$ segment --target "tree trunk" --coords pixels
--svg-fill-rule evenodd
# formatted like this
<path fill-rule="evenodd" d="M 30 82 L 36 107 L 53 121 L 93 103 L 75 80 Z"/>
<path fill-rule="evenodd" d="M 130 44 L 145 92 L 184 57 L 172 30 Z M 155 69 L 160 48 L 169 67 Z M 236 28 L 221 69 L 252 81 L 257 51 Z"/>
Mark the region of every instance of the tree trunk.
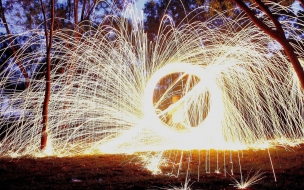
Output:
<path fill-rule="evenodd" d="M 296 73 L 300 83 L 300 84 L 303 90 L 304 88 L 304 71 L 299 61 L 294 49 L 291 45 L 286 38 L 285 34 L 280 23 L 279 22 L 274 16 L 265 4 L 260 1 L 262 0 L 254 0 L 254 1 L 259 7 L 270 19 L 274 24 L 276 28 L 276 30 L 274 30 L 270 28 L 264 23 L 255 16 L 255 12 L 248 8 L 246 4 L 241 0 L 233 0 L 247 15 L 252 21 L 252 22 L 267 34 L 278 42 L 283 47 L 284 51 L 288 57 Z"/>
<path fill-rule="evenodd" d="M 11 44 L 11 46 L 13 53 L 13 57 L 17 56 L 16 55 L 16 50 L 13 44 L 13 40 L 12 40 L 10 31 L 6 20 L 5 13 L 3 6 L 2 0 L 0 0 L 0 10 L 1 18 L 5 27 L 8 37 L 9 40 Z M 28 88 L 30 84 L 29 78 L 27 73 L 24 67 L 23 67 L 21 62 L 17 61 L 17 64 L 19 68 L 25 79 L 26 84 L 26 88 Z"/>
<path fill-rule="evenodd" d="M 45 96 L 43 106 L 42 118 L 43 117 L 42 123 L 43 127 L 42 128 L 41 145 L 40 149 L 43 150 L 46 148 L 48 137 L 48 124 L 49 126 L 48 110 L 51 92 L 51 57 L 52 39 L 53 35 L 54 19 L 54 0 L 51 0 L 51 5 L 52 9 L 51 14 L 51 25 L 49 34 L 48 36 L 45 12 L 44 7 L 42 0 L 40 0 L 44 17 L 46 41 L 47 54 L 47 58 L 46 62 L 47 66 L 46 77 L 46 83 Z"/>
<path fill-rule="evenodd" d="M 84 0 L 83 3 L 81 14 L 81 22 L 84 21 L 84 16 L 85 12 L 84 14 L 86 5 L 86 0 Z"/>
<path fill-rule="evenodd" d="M 76 27 L 78 24 L 78 0 L 74 0 L 74 21 L 76 23 L 74 23 Z"/>

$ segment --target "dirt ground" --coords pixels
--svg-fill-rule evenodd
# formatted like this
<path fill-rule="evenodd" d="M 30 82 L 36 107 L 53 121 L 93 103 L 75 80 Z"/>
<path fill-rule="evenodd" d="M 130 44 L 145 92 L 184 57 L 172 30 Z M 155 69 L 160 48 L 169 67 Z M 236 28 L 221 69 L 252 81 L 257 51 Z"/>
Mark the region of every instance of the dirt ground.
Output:
<path fill-rule="evenodd" d="M 169 189 L 175 187 L 181 188 L 185 181 L 185 177 L 188 170 L 188 179 L 190 179 L 191 189 L 236 189 L 233 185 L 233 177 L 238 180 L 240 179 L 240 167 L 245 180 L 251 169 L 250 177 L 257 171 L 264 172 L 260 181 L 249 188 L 253 190 L 272 189 L 304 189 L 304 145 L 288 149 L 280 148 L 265 150 L 260 150 L 234 151 L 231 155 L 229 151 L 199 151 L 183 152 L 183 163 L 178 177 L 168 175 L 167 173 L 177 174 L 177 170 L 174 170 L 172 164 L 162 168 L 164 174 L 154 175 L 143 167 L 138 160 L 136 155 L 99 155 L 75 157 L 68 157 L 60 158 L 56 157 L 38 158 L 0 158 L 0 189 L 89 189 L 121 189 L 125 190 L 156 189 Z M 173 159 L 168 155 L 175 155 L 175 158 L 180 159 L 181 151 L 171 151 L 167 153 L 169 159 Z M 273 173 L 269 156 L 269 152 L 273 164 L 275 173 Z M 225 175 L 224 168 L 230 173 Z M 219 173 L 214 172 L 219 168 Z"/>

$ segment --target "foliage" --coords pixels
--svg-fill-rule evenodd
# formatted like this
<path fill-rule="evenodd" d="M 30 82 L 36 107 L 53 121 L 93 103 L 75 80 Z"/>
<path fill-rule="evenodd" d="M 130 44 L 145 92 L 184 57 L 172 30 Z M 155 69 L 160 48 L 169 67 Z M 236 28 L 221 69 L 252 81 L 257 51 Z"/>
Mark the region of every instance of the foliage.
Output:
<path fill-rule="evenodd" d="M 145 19 L 145 30 L 148 34 L 148 38 L 150 41 L 155 40 L 159 26 L 160 26 L 161 22 L 165 22 L 172 25 L 177 26 L 181 25 L 185 23 L 193 22 L 198 21 L 203 21 L 206 19 L 206 15 L 199 6 L 204 5 L 205 1 L 203 0 L 158 0 L 160 1 L 153 0 L 149 0 L 145 5 L 144 11 Z M 165 19 L 167 14 L 171 19 Z"/>
<path fill-rule="evenodd" d="M 145 5 L 144 9 L 145 21 L 145 31 L 147 32 L 149 41 L 153 41 L 156 40 L 157 32 L 161 22 L 166 22 L 175 26 L 178 26 L 185 23 L 191 23 L 197 21 L 205 21 L 219 12 L 225 16 L 235 18 L 241 13 L 233 1 L 221 0 L 214 0 L 210 1 L 204 0 L 149 0 Z M 287 0 L 281 1 L 277 0 L 273 0 L 268 2 L 277 3 L 284 6 L 290 6 L 295 0 Z M 253 1 L 246 0 L 245 2 L 250 6 L 254 6 Z M 275 14 L 279 17 L 287 12 L 282 11 Z M 219 21 L 213 24 L 217 25 L 217 26 L 221 24 L 221 21 Z M 163 17 L 167 15 L 173 19 L 167 19 Z M 239 23 L 243 25 L 246 25 L 246 23 Z M 286 14 L 292 14 L 290 11 Z M 259 12 L 256 13 L 259 14 Z"/>
<path fill-rule="evenodd" d="M 65 28 L 74 28 L 73 22 L 75 18 L 75 8 L 77 8 L 80 13 L 77 20 L 81 22 L 82 21 L 89 20 L 97 22 L 101 18 L 106 15 L 112 13 L 118 13 L 118 9 L 119 10 L 123 9 L 125 5 L 125 1 L 121 0 L 105 0 L 101 1 L 95 0 L 64 0 L 60 1 L 56 0 L 55 3 L 55 14 L 56 16 L 54 29 Z M 34 29 L 38 27 L 42 28 L 41 24 L 44 22 L 43 17 L 40 0 L 3 0 L 3 7 L 6 15 L 9 20 L 9 25 L 15 29 L 14 31 L 17 32 Z M 46 18 L 50 20 L 51 12 L 51 8 L 50 4 L 48 0 L 42 0 L 45 6 L 46 14 Z"/>

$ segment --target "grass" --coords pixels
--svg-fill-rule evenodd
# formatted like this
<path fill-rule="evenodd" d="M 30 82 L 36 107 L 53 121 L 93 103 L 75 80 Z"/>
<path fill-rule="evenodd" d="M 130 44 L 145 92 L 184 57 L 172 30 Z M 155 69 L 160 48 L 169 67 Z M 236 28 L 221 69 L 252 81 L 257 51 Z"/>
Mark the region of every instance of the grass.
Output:
<path fill-rule="evenodd" d="M 56 157 L 38 158 L 0 158 L 0 185 L 1 189 L 125 189 L 165 189 L 169 187 L 182 190 L 185 186 L 185 180 L 188 164 L 183 164 L 181 173 L 177 178 L 162 174 L 160 175 L 153 175 L 134 160 L 135 155 L 91 155 L 93 156 L 70 157 L 60 158 Z M 252 189 L 304 189 L 304 148 L 297 147 L 288 152 L 284 148 L 271 149 L 270 153 L 274 166 L 277 182 L 274 181 L 272 170 L 269 159 L 267 150 L 261 150 L 257 151 L 251 150 L 244 151 L 239 154 L 243 175 L 248 176 L 252 167 L 253 172 L 260 170 L 264 173 L 262 179 L 249 188 Z M 230 162 L 229 152 L 225 152 L 225 166 L 224 163 L 224 154 L 221 150 L 218 157 L 219 161 L 218 167 L 216 164 L 216 151 L 211 151 L 210 162 L 210 174 L 206 174 L 205 157 L 205 151 L 201 151 L 200 154 L 196 151 L 192 151 L 191 161 L 189 164 L 189 171 L 188 179 L 191 179 L 191 189 L 237 189 L 230 185 L 234 178 L 239 179 L 240 175 L 237 152 L 233 152 L 232 157 L 234 172 L 234 176 L 225 175 L 224 170 L 231 171 L 232 165 Z M 168 173 L 172 170 L 172 166 L 162 168 L 163 173 Z M 221 173 L 217 173 L 213 172 L 217 167 L 220 169 Z M 184 160 L 186 163 L 189 157 L 185 156 Z M 197 156 L 200 155 L 200 165 L 198 166 L 199 161 Z M 200 172 L 198 175 L 198 167 Z"/>

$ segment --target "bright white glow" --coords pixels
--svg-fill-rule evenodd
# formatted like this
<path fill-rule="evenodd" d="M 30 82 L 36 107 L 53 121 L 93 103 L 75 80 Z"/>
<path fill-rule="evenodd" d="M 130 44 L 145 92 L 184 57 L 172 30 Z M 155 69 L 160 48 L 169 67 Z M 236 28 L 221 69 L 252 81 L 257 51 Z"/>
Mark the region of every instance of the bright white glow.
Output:
<path fill-rule="evenodd" d="M 234 184 L 231 184 L 238 189 L 247 189 L 253 185 L 257 183 L 264 178 L 266 177 L 262 175 L 265 173 L 260 173 L 260 170 L 256 172 L 253 176 L 250 177 L 251 169 L 249 173 L 250 174 L 248 174 L 246 179 L 244 181 L 242 177 L 241 177 L 240 181 L 239 181 L 233 177 L 232 177 L 234 181 Z"/>

